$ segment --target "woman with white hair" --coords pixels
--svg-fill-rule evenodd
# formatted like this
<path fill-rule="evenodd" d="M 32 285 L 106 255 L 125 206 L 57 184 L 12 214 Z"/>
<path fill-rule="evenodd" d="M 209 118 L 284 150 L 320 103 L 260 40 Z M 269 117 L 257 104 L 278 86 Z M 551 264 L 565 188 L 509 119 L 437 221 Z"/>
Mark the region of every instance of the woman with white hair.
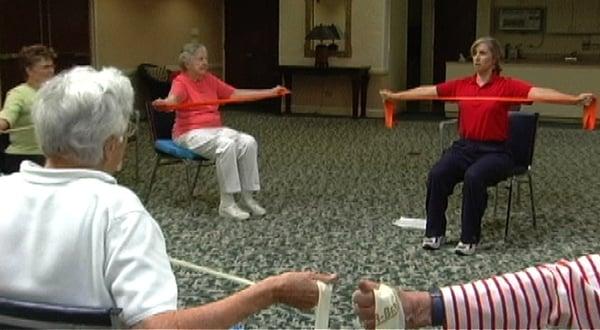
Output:
<path fill-rule="evenodd" d="M 227 328 L 250 315 L 275 303 L 283 303 L 305 309 L 315 306 L 319 298 L 317 280 L 329 282 L 336 276 L 309 272 L 292 272 L 270 277 L 229 297 L 203 306 L 177 311 L 177 287 L 166 251 L 164 237 L 158 225 L 133 192 L 117 183 L 111 174 L 121 167 L 128 136 L 133 130 L 127 123 L 133 110 L 133 91 L 129 80 L 116 69 L 95 70 L 89 67 L 77 67 L 50 80 L 40 89 L 33 110 L 33 121 L 42 150 L 47 158 L 45 168 L 26 160 L 21 167 L 21 171 L 0 178 L 0 200 L 2 204 L 0 227 L 0 251 L 4 252 L 0 269 L 0 297 L 44 303 L 96 307 L 118 307 L 122 309 L 121 318 L 126 325 L 153 328 Z"/>
<path fill-rule="evenodd" d="M 190 149 L 207 158 L 216 160 L 216 169 L 220 192 L 219 214 L 225 217 L 242 220 L 249 218 L 250 214 L 261 216 L 267 212 L 253 197 L 253 192 L 260 190 L 260 185 L 257 158 L 258 147 L 254 137 L 227 127 L 223 126 L 218 105 L 205 105 L 191 109 L 177 111 L 172 134 L 175 142 L 184 147 Z M 174 80 L 167 99 L 158 99 L 153 102 L 154 106 L 158 107 L 183 103 L 189 103 L 242 96 L 247 97 L 261 97 L 281 94 L 286 88 L 279 86 L 269 89 L 258 90 L 236 89 L 208 72 L 208 54 L 205 46 L 198 43 L 190 43 L 185 45 L 179 57 L 179 61 L 182 72 Z M 249 213 L 239 208 L 234 198 L 235 193 L 241 193 L 241 204 Z"/>

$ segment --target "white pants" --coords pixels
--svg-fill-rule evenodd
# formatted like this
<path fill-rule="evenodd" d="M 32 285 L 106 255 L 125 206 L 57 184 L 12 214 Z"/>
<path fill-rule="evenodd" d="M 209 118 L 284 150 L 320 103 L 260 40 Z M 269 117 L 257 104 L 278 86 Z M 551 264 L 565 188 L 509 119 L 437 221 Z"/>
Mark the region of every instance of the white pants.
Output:
<path fill-rule="evenodd" d="M 257 152 L 258 148 L 256 140 L 252 136 L 232 129 L 227 127 L 220 127 L 216 128 L 209 128 L 195 129 L 184 134 L 175 139 L 176 143 L 186 148 L 193 150 L 204 157 L 215 161 L 217 177 L 221 193 L 236 193 L 242 191 L 256 191 L 260 190 L 259 177 L 257 159 Z"/>

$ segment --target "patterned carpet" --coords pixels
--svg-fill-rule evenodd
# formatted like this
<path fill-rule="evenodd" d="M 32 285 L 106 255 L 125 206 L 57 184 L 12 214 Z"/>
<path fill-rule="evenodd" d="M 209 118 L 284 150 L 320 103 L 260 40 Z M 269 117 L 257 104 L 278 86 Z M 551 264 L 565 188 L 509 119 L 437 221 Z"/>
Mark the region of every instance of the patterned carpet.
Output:
<path fill-rule="evenodd" d="M 597 218 L 600 213 L 599 140 L 598 132 L 586 132 L 573 125 L 541 125 L 538 134 L 533 172 L 538 226 L 533 230 L 530 218 L 527 190 L 523 188 L 522 203 L 514 208 L 509 241 L 503 241 L 505 194 L 499 197 L 500 211 L 496 220 L 491 215 L 492 198 L 484 220 L 482 245 L 475 256 L 458 257 L 451 251 L 459 236 L 460 192 L 452 196 L 448 212 L 450 244 L 439 251 L 429 252 L 419 248 L 423 232 L 394 227 L 391 222 L 401 216 L 424 217 L 425 182 L 428 170 L 439 156 L 438 121 L 429 119 L 411 120 L 401 117 L 398 125 L 390 130 L 384 128 L 382 119 L 360 119 L 324 117 L 284 116 L 246 111 L 224 111 L 226 125 L 254 135 L 259 142 L 262 190 L 258 198 L 270 212 L 264 217 L 241 221 L 224 220 L 217 215 L 218 195 L 214 167 L 202 168 L 192 211 L 188 207 L 185 191 L 183 166 L 161 168 L 148 208 L 163 228 L 170 256 L 252 280 L 289 270 L 311 269 L 338 273 L 340 278 L 334 289 L 330 327 L 335 328 L 351 328 L 354 320 L 350 299 L 359 279 L 367 277 L 410 289 L 426 290 L 432 286 L 459 283 L 500 273 L 517 270 L 529 265 L 600 251 Z M 191 306 L 216 300 L 241 288 L 237 284 L 175 266 L 181 306 Z M 245 328 L 312 328 L 314 317 L 279 305 L 244 321 Z M 134 177 L 134 144 L 130 145 L 126 167 L 119 177 L 121 183 L 144 195 L 154 156 L 144 122 L 141 127 L 139 168 L 141 181 L 137 186 Z"/>

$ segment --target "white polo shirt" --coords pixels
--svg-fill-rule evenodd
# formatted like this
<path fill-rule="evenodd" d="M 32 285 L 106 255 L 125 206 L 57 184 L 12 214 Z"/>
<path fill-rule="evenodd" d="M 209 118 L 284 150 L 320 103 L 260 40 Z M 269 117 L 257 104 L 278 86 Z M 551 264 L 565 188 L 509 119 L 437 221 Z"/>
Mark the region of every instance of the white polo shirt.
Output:
<path fill-rule="evenodd" d="M 177 299 L 177 286 L 166 252 L 165 241 L 159 226 L 145 209 L 136 195 L 125 187 L 118 185 L 113 177 L 103 172 L 83 169 L 45 169 L 31 162 L 23 162 L 19 173 L 0 177 L 0 296 L 29 301 L 96 307 L 118 307 L 123 309 L 122 320 L 130 326 L 154 314 L 176 309 Z"/>

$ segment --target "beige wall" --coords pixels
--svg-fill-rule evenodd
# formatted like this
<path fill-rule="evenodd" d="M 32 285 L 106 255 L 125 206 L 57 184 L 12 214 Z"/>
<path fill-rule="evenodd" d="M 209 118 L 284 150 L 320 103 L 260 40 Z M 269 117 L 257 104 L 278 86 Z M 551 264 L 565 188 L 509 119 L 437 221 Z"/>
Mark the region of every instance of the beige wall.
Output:
<path fill-rule="evenodd" d="M 95 55 L 94 64 L 98 66 L 114 66 L 126 70 L 134 69 L 138 64 L 146 62 L 164 65 L 176 65 L 179 51 L 184 43 L 188 42 L 195 38 L 206 45 L 209 50 L 211 66 L 218 71 L 221 70 L 223 59 L 222 49 L 223 41 L 223 6 L 222 1 L 207 0 L 94 0 L 94 26 L 93 31 Z"/>
<path fill-rule="evenodd" d="M 367 112 L 369 116 L 380 116 L 382 112 L 377 90 L 384 88 L 402 89 L 405 85 L 405 74 L 401 64 L 406 62 L 406 12 L 407 0 L 352 0 L 352 56 L 348 58 L 330 58 L 330 66 L 371 66 L 371 77 L 368 94 Z M 292 111 L 300 112 L 348 115 L 351 111 L 351 85 L 349 79 L 341 77 L 309 77 L 299 76 L 293 80 L 294 103 Z M 304 0 L 280 0 L 280 18 L 279 63 L 285 65 L 314 65 L 314 58 L 305 58 L 303 48 L 305 31 Z"/>
<path fill-rule="evenodd" d="M 600 35 L 597 31 L 589 34 L 581 33 L 565 34 L 549 33 L 520 33 L 495 31 L 494 22 L 495 8 L 502 7 L 537 7 L 546 8 L 551 3 L 547 0 L 479 0 L 478 21 L 478 35 L 492 35 L 499 39 L 503 44 L 508 43 L 514 45 L 521 44 L 523 55 L 532 59 L 554 59 L 572 52 L 576 52 L 582 57 L 586 57 L 592 60 L 600 61 Z M 576 1 L 579 8 L 598 8 L 600 0 L 559 0 L 564 2 L 564 6 L 570 6 L 570 1 Z M 589 12 L 582 12 L 583 15 L 587 15 L 585 18 L 580 15 L 573 16 L 573 24 L 578 24 L 578 20 L 598 20 L 598 10 L 594 10 Z M 581 45 L 585 41 L 595 44 L 593 49 L 583 50 Z M 565 19 L 570 19 L 570 14 L 566 15 Z"/>

